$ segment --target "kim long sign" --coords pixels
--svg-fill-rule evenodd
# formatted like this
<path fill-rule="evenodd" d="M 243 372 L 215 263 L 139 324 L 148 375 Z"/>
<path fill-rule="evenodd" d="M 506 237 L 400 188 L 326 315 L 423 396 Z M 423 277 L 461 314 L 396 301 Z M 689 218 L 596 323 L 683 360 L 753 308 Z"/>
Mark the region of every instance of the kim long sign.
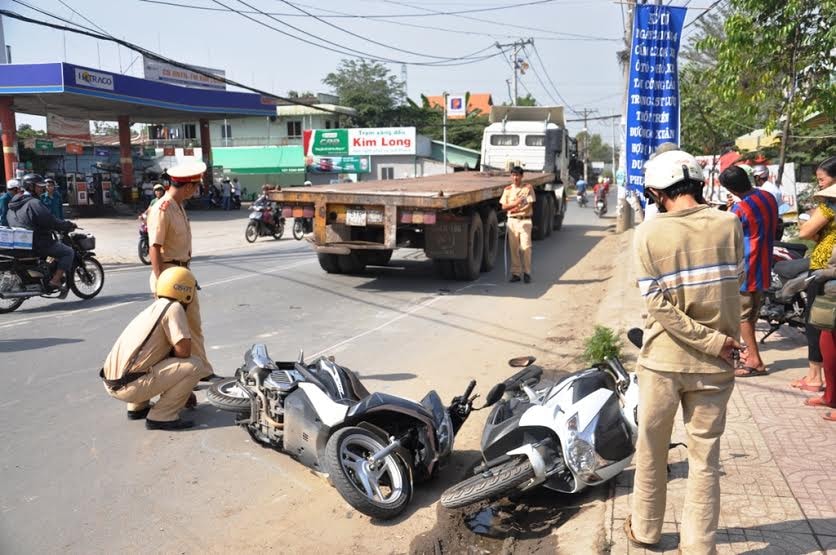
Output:
<path fill-rule="evenodd" d="M 678 66 L 677 61 L 683 24 L 687 10 L 683 8 L 644 4 L 636 6 L 632 42 L 627 106 L 626 137 L 627 189 L 641 192 L 644 188 L 643 166 L 658 145 L 671 142 L 679 144 L 680 127 Z"/>

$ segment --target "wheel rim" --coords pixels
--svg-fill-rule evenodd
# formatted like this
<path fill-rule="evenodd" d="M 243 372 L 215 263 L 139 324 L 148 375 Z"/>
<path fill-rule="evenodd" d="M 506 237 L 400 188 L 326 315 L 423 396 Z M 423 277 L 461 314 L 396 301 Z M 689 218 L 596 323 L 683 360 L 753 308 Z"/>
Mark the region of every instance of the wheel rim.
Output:
<path fill-rule="evenodd" d="M 238 399 L 249 399 L 249 397 L 236 379 L 222 384 L 218 387 L 218 391 L 225 396 Z"/>
<path fill-rule="evenodd" d="M 368 498 L 378 504 L 389 505 L 397 503 L 403 494 L 404 480 L 401 470 L 394 456 L 390 455 L 373 466 L 370 460 L 373 454 L 383 449 L 381 444 L 366 436 L 358 434 L 352 434 L 342 440 L 340 448 L 340 463 L 344 472 L 354 487 Z"/>
<path fill-rule="evenodd" d="M 253 225 L 248 225 L 245 235 L 247 240 L 250 242 L 254 242 L 257 238 L 258 234 L 258 232 L 255 226 Z"/>
<path fill-rule="evenodd" d="M 74 274 L 74 283 L 78 291 L 84 294 L 90 295 L 96 293 L 101 287 L 103 277 L 98 267 L 88 260 L 84 260 L 80 265 L 76 267 Z"/>
<path fill-rule="evenodd" d="M 10 292 L 22 290 L 21 278 L 15 274 L 9 273 L 0 274 L 0 292 Z M 7 310 L 21 303 L 23 299 L 17 298 L 13 298 L 11 299 L 0 299 L 0 309 Z"/>

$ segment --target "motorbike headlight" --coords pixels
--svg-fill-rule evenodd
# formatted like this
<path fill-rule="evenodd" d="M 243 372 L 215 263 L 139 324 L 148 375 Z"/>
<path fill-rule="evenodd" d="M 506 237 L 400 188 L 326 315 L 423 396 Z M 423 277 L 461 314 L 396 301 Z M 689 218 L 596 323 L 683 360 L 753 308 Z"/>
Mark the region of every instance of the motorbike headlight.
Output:
<path fill-rule="evenodd" d="M 444 409 L 442 421 L 438 429 L 437 435 L 439 443 L 439 450 L 441 458 L 448 455 L 452 452 L 454 440 L 453 424 L 448 411 Z"/>
<path fill-rule="evenodd" d="M 578 432 L 578 417 L 576 413 L 567 422 L 567 427 L 569 431 L 566 447 L 567 463 L 586 481 L 598 481 L 595 472 L 598 466 L 598 457 L 592 444 L 588 441 L 580 436 Z"/>

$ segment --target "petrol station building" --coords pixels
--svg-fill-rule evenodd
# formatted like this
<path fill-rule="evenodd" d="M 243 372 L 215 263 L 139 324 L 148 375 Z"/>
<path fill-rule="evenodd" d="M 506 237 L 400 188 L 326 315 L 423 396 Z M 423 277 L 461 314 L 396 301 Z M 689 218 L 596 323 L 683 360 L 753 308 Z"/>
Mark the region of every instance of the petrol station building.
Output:
<path fill-rule="evenodd" d="M 89 121 L 98 120 L 118 122 L 119 162 L 122 186 L 126 189 L 134 188 L 134 164 L 130 127 L 132 123 L 159 124 L 188 121 L 198 121 L 200 149 L 195 149 L 207 164 L 206 183 L 212 183 L 213 156 L 209 128 L 209 121 L 252 116 L 270 117 L 276 115 L 276 102 L 274 98 L 256 94 L 213 89 L 191 88 L 65 63 L 43 63 L 39 64 L 0 64 L 0 125 L 2 129 L 3 160 L 6 180 L 14 178 L 18 169 L 16 113 Z M 79 153 L 85 140 L 66 144 L 67 153 Z"/>

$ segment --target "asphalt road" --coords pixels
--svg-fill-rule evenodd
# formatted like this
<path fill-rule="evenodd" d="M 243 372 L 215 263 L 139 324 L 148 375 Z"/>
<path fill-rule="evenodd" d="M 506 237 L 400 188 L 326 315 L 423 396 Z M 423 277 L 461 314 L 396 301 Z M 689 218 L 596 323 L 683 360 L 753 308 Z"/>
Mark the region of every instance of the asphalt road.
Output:
<path fill-rule="evenodd" d="M 187 415 L 199 424 L 194 430 L 176 433 L 146 431 L 142 423 L 126 421 L 124 405 L 107 396 L 97 375 L 104 358 L 123 327 L 150 302 L 147 267 L 110 266 L 103 292 L 93 301 L 27 301 L 17 312 L 0 316 L 0 364 L 5 394 L 0 398 L 0 464 L 3 485 L 0 497 L 0 553 L 91 552 L 231 552 L 249 550 L 344 552 L 379 545 L 381 532 L 388 536 L 382 551 L 397 550 L 434 521 L 432 506 L 445 482 L 419 490 L 412 509 L 397 523 L 383 529 L 357 514 L 322 480 L 285 455 L 253 444 L 244 430 L 235 427 L 230 416 L 204 403 Z M 509 373 L 504 361 L 519 354 L 549 355 L 544 339 L 554 324 L 554 311 L 571 304 L 558 281 L 592 249 L 615 219 L 597 220 L 590 210 L 571 204 L 564 230 L 535 245 L 533 284 L 506 284 L 502 267 L 472 283 L 442 281 L 433 276 L 431 263 L 418 251 L 398 251 L 389 268 L 372 268 L 363 276 L 326 275 L 305 243 L 267 240 L 196 260 L 193 269 L 200 282 L 205 337 L 217 373 L 230 375 L 240 363 L 245 349 L 255 342 L 266 342 L 274 359 L 294 359 L 303 348 L 308 358 L 324 352 L 359 372 L 368 389 L 419 397 L 436 388 L 445 401 L 462 391 L 470 377 L 478 380 L 481 393 Z M 481 422 L 474 416 L 457 439 L 457 449 L 477 449 Z M 240 221 L 228 223 L 240 234 Z"/>

